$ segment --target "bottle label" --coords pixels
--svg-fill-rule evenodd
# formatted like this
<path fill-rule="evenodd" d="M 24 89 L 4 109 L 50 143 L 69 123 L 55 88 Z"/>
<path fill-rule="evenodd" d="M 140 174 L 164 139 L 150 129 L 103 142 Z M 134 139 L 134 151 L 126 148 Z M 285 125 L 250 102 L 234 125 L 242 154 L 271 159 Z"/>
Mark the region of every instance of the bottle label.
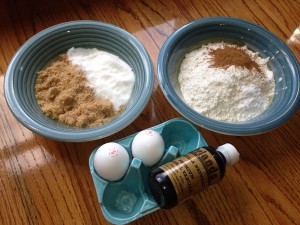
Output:
<path fill-rule="evenodd" d="M 216 183 L 221 180 L 221 175 L 220 170 L 218 164 L 212 154 L 203 148 L 199 148 L 199 149 L 178 158 L 173 161 L 166 164 L 160 167 L 166 173 L 170 179 L 173 185 L 177 195 L 178 202 L 182 201 L 194 194 Z"/>

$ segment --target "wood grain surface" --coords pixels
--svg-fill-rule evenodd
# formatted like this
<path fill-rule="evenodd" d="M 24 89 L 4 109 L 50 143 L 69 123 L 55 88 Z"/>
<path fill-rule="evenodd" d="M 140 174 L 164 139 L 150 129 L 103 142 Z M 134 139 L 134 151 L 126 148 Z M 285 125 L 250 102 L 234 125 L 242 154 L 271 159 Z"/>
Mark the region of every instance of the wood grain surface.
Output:
<path fill-rule="evenodd" d="M 213 16 L 230 16 L 245 19 L 265 27 L 287 43 L 299 61 L 300 57 L 300 0 L 277 0 L 269 1 L 239 0 L 198 1 L 194 0 L 170 1 L 80 0 L 39 0 L 0 0 L 0 7 L 0 214 L 0 225 L 30 224 L 109 224 L 104 218 L 99 205 L 88 166 L 88 159 L 94 148 L 106 142 L 118 139 L 173 118 L 180 116 L 167 101 L 158 85 L 157 74 L 151 99 L 142 114 L 127 128 L 105 139 L 83 143 L 67 143 L 51 140 L 33 133 L 21 125 L 10 112 L 3 96 L 3 81 L 6 69 L 12 56 L 25 41 L 38 32 L 48 27 L 65 21 L 90 19 L 112 23 L 132 33 L 147 48 L 156 69 L 159 51 L 167 37 L 179 27 L 195 19 Z M 299 171 L 300 153 L 300 110 L 280 128 L 268 133 L 254 136 L 238 137 L 223 135 L 199 128 L 207 142 L 213 147 L 228 142 L 234 144 L 242 154 L 240 162 L 227 170 L 225 178 L 218 184 L 194 196 L 185 202 L 168 211 L 160 210 L 131 223 L 134 224 L 202 224 L 206 225 L 217 224 L 259 224 L 263 225 L 274 224 L 300 224 L 300 175 Z"/>

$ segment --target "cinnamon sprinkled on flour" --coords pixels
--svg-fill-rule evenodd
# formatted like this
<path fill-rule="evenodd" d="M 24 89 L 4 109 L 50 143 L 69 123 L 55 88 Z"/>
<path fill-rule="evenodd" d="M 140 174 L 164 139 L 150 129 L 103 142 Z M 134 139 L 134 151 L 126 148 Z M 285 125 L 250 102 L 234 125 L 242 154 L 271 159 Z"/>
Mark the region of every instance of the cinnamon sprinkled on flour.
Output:
<path fill-rule="evenodd" d="M 256 117 L 263 113 L 268 108 L 272 101 L 275 91 L 275 82 L 273 73 L 268 67 L 269 58 L 261 58 L 258 52 L 254 52 L 250 50 L 245 46 L 241 47 L 233 44 L 221 42 L 219 44 L 214 42 L 200 47 L 186 54 L 180 66 L 180 71 L 178 77 L 178 81 L 183 98 L 188 105 L 196 111 L 209 118 L 221 121 L 237 122 L 246 121 Z"/>
<path fill-rule="evenodd" d="M 212 66 L 216 68 L 223 68 L 225 69 L 232 65 L 238 67 L 244 67 L 250 70 L 255 69 L 260 72 L 262 72 L 261 71 L 257 63 L 252 59 L 251 59 L 250 55 L 245 52 L 241 47 L 225 45 L 223 48 L 219 48 L 211 50 L 209 53 L 213 57 L 212 62 Z"/>

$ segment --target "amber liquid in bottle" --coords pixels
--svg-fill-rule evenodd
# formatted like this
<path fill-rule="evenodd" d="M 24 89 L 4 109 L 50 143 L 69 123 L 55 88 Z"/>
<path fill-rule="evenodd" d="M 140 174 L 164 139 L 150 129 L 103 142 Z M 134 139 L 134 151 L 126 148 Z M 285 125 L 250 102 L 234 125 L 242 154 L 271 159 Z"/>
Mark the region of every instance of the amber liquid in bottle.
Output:
<path fill-rule="evenodd" d="M 153 196 L 161 208 L 169 209 L 175 206 L 179 203 L 185 200 L 194 194 L 220 181 L 224 177 L 226 164 L 226 158 L 222 153 L 210 147 L 203 147 L 178 158 L 155 169 L 148 175 L 149 186 Z"/>

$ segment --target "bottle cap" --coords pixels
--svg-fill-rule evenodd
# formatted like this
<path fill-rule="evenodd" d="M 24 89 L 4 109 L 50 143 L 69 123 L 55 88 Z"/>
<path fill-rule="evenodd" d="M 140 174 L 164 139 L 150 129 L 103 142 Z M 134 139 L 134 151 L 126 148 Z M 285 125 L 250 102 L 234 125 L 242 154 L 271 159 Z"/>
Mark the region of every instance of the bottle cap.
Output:
<path fill-rule="evenodd" d="M 217 151 L 221 152 L 224 156 L 226 160 L 226 165 L 232 165 L 239 161 L 239 153 L 236 148 L 232 145 L 228 143 L 227 143 L 223 145 L 222 145 L 217 148 Z"/>

